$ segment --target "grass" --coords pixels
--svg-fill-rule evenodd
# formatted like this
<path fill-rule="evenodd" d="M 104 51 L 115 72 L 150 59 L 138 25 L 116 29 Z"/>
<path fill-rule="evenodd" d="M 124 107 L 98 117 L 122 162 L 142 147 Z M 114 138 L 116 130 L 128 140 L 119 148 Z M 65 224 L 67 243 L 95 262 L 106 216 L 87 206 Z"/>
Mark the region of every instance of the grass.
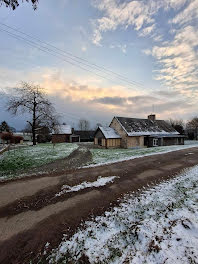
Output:
<path fill-rule="evenodd" d="M 77 144 L 73 144 L 67 143 L 56 144 L 54 148 L 52 144 L 48 143 L 49 144 L 39 144 L 35 146 L 31 146 L 20 148 L 3 153 L 0 157 L 0 179 L 10 178 L 14 178 L 26 173 L 29 169 L 38 167 L 42 165 L 47 164 L 57 159 L 67 157 L 73 150 L 77 148 Z M 134 149 L 90 149 L 92 153 L 93 159 L 90 165 L 99 164 L 109 163 L 114 162 L 121 160 L 134 159 L 132 158 L 139 157 L 149 155 L 157 153 L 164 153 L 172 151 L 177 150 L 198 146 L 198 141 L 187 141 L 186 145 L 177 146 L 159 147 L 152 148 Z"/>
<path fill-rule="evenodd" d="M 70 144 L 68 143 L 56 144 L 54 148 L 53 145 L 49 143 L 50 144 L 40 144 L 33 146 L 24 147 L 8 151 L 3 154 L 0 158 L 0 178 L 10 178 L 17 177 L 17 174 L 24 172 L 31 168 L 39 167 L 40 166 L 51 162 L 60 158 L 67 157 L 73 150 L 77 148 L 77 144 Z"/>
<path fill-rule="evenodd" d="M 147 148 L 131 149 L 91 149 L 91 150 L 93 157 L 93 164 L 99 164 L 117 161 L 121 160 L 128 159 L 135 157 L 139 157 L 149 155 L 149 154 L 162 153 L 188 148 L 195 146 L 198 146 L 198 141 L 186 141 L 185 145 L 166 146 L 160 147 Z"/>

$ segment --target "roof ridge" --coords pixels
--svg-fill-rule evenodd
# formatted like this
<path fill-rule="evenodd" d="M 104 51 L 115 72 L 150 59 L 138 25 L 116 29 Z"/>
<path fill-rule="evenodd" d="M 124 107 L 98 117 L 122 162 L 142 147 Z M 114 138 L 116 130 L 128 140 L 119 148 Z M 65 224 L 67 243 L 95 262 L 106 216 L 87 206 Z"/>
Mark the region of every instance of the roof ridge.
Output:
<path fill-rule="evenodd" d="M 147 118 L 130 117 L 118 116 L 117 116 L 114 117 L 116 118 L 120 118 L 133 119 L 143 120 L 147 120 L 152 121 Z M 167 122 L 163 119 L 155 119 L 155 121 L 162 121 Z"/>
<path fill-rule="evenodd" d="M 163 120 L 157 120 L 153 121 L 148 119 L 139 118 L 121 117 L 115 116 L 115 118 L 119 123 L 122 128 L 127 134 L 128 136 L 134 134 L 134 135 L 137 134 L 138 135 L 147 133 L 151 134 L 160 133 L 166 133 L 179 134 L 167 121 Z"/>

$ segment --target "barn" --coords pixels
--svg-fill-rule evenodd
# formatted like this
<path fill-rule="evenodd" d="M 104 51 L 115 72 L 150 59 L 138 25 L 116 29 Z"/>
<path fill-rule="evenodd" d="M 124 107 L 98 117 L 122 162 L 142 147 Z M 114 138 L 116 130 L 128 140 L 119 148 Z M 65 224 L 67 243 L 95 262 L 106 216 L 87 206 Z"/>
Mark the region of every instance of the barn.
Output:
<path fill-rule="evenodd" d="M 109 127 L 101 127 L 100 125 L 96 131 L 94 137 L 94 144 L 104 148 L 119 148 L 121 145 L 121 137 L 113 128 Z"/>

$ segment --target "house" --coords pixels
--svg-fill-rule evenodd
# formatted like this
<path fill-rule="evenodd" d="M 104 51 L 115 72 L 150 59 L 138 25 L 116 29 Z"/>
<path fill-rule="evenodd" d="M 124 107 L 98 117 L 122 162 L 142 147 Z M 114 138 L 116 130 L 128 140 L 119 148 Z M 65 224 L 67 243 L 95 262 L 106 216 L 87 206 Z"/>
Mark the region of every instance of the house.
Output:
<path fill-rule="evenodd" d="M 101 127 L 100 125 L 96 131 L 94 137 L 94 144 L 102 147 L 109 148 L 119 148 L 121 145 L 121 137 L 113 128 L 109 127 Z"/>
<path fill-rule="evenodd" d="M 72 135 L 72 129 L 70 125 L 62 124 L 64 125 L 60 125 L 58 131 L 53 131 L 52 136 L 52 143 L 61 143 L 68 142 L 69 144 L 70 140 L 70 136 Z"/>
<path fill-rule="evenodd" d="M 74 129 L 69 125 L 64 124 L 60 126 L 59 127 L 58 131 L 53 131 L 52 136 L 52 143 L 70 143 L 79 142 L 80 140 L 80 136 L 74 133 Z"/>
<path fill-rule="evenodd" d="M 172 145 L 183 145 L 185 136 L 179 134 L 173 127 L 163 120 L 156 120 L 156 115 L 150 114 L 147 119 L 132 118 L 124 117 L 114 117 L 109 126 L 111 128 L 121 137 L 120 143 L 117 147 L 127 148 L 144 147 L 167 146 Z M 95 140 L 95 144 L 98 142 Z"/>
<path fill-rule="evenodd" d="M 75 130 L 75 134 L 79 135 L 80 137 L 80 142 L 92 142 L 94 141 L 94 137 L 95 131 L 89 130 L 88 131 L 82 130 Z"/>

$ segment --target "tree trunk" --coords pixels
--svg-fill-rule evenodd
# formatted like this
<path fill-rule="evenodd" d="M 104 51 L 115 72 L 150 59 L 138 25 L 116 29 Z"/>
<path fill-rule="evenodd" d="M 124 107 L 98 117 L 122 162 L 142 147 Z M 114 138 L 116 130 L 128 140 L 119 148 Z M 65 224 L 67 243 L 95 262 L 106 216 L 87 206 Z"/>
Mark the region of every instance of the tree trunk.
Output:
<path fill-rule="evenodd" d="M 33 145 L 36 145 L 36 138 L 35 129 L 33 125 L 32 129 L 33 139 Z"/>
<path fill-rule="evenodd" d="M 35 131 L 36 127 L 36 105 L 35 96 L 34 98 L 33 113 L 33 118 L 32 127 L 33 141 L 33 145 L 36 145 L 36 135 Z"/>

